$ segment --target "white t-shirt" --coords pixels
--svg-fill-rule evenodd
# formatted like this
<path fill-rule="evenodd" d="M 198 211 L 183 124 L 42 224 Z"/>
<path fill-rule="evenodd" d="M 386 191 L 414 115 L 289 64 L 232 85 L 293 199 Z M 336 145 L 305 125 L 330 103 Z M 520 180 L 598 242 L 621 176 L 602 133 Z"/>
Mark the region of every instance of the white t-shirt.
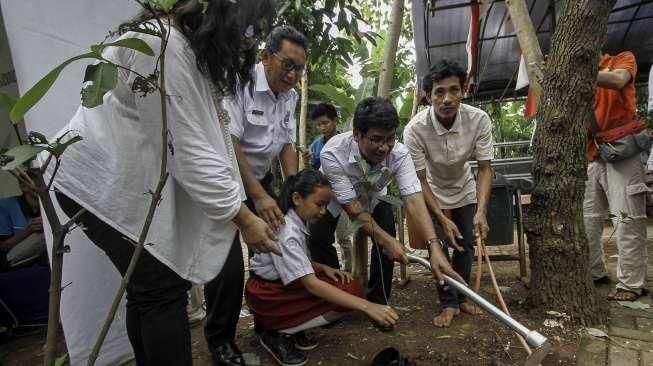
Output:
<path fill-rule="evenodd" d="M 198 283 L 204 283 L 214 278 L 221 270 L 238 229 L 231 221 L 236 215 L 245 196 L 237 164 L 230 158 L 229 141 L 219 122 L 208 79 L 198 71 L 193 51 L 182 34 L 172 27 L 165 56 L 168 126 L 172 148 L 167 148 L 169 177 L 147 237 L 145 249 L 185 279 Z M 54 185 L 62 192 L 130 239 L 137 241 L 150 205 L 149 190 L 153 191 L 158 180 L 161 157 L 161 108 L 158 90 L 144 97 L 130 90 L 136 75 L 120 69 L 116 88 L 106 94 L 102 105 L 91 109 L 80 107 L 69 123 L 57 135 L 73 131 L 84 138 L 71 146 L 64 152 Z M 102 53 L 106 58 L 146 76 L 153 71 L 157 59 L 126 48 L 109 47 Z M 129 32 L 120 38 L 139 38 L 147 42 L 157 55 L 160 49 L 160 38 L 146 34 Z"/>
<path fill-rule="evenodd" d="M 491 129 L 491 121 L 487 113 L 477 108 L 461 103 L 452 127 L 448 130 L 437 120 L 431 108 L 426 109 L 414 116 L 405 128 L 403 134 L 404 142 L 410 151 L 417 171 L 426 169 L 428 183 L 441 208 L 448 209 L 453 209 L 477 202 L 476 191 L 476 184 L 468 161 L 473 158 L 479 161 L 493 160 L 493 147 Z"/>
<path fill-rule="evenodd" d="M 356 159 L 362 157 L 357 144 L 353 137 L 353 133 L 349 131 L 335 136 L 328 140 L 320 153 L 321 169 L 330 182 L 334 195 L 327 208 L 334 217 L 339 215 L 342 210 L 341 206 L 360 198 L 364 192 L 357 189 L 363 178 L 363 174 L 359 168 Z M 386 170 L 389 178 L 378 182 L 376 189 L 370 191 L 366 201 L 361 203 L 372 212 L 374 208 L 379 202 L 378 197 L 387 195 L 387 188 L 393 177 L 399 186 L 400 194 L 404 197 L 421 192 L 421 186 L 408 150 L 402 143 L 397 142 L 382 162 L 372 167 L 369 175 L 374 175 L 374 172 Z M 384 175 L 380 173 L 376 176 Z"/>
<path fill-rule="evenodd" d="M 281 280 L 285 286 L 300 278 L 315 273 L 309 257 L 306 239 L 308 233 L 306 225 L 298 215 L 294 209 L 290 209 L 285 216 L 285 220 L 286 224 L 280 230 L 277 245 L 282 253 L 282 257 L 271 253 L 257 253 L 250 260 L 250 269 L 258 276 L 264 279 L 271 281 Z"/>
<path fill-rule="evenodd" d="M 253 172 L 257 179 L 261 180 L 270 169 L 273 159 L 277 157 L 286 143 L 295 143 L 296 125 L 294 113 L 298 97 L 297 92 L 293 89 L 275 96 L 269 86 L 266 78 L 263 64 L 259 63 L 255 67 L 253 73 L 253 80 L 238 90 L 234 96 L 224 98 L 224 106 L 231 118 L 230 130 L 232 135 L 239 139 L 239 144 L 250 165 Z"/>

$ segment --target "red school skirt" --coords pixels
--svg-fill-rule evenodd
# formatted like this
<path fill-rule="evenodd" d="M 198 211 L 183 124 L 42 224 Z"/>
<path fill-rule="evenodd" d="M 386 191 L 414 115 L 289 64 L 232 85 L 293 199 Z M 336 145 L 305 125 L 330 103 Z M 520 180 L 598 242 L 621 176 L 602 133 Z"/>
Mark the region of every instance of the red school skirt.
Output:
<path fill-rule="evenodd" d="M 285 287 L 280 280 L 274 281 L 268 281 L 252 274 L 245 284 L 245 300 L 256 321 L 266 330 L 280 330 L 297 326 L 329 312 L 347 312 L 352 310 L 344 308 L 329 302 L 312 294 L 301 285 L 300 281 L 295 281 Z M 348 283 L 335 282 L 320 274 L 318 278 L 346 292 L 359 297 L 363 297 L 363 289 L 359 282 L 354 280 Z"/>

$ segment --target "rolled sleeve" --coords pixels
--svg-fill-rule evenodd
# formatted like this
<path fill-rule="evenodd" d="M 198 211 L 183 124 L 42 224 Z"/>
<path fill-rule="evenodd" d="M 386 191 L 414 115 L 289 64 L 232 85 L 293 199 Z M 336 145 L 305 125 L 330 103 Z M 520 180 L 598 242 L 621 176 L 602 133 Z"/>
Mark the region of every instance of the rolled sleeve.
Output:
<path fill-rule="evenodd" d="M 414 165 L 414 167 L 417 171 L 426 169 L 426 159 L 425 150 L 420 143 L 415 135 L 414 131 L 408 126 L 404 131 L 403 136 L 403 140 L 404 144 L 408 149 Z"/>
<path fill-rule="evenodd" d="M 336 199 L 339 204 L 346 204 L 350 203 L 356 199 L 357 195 L 353 185 L 351 181 L 344 171 L 333 152 L 323 150 L 320 156 L 321 169 L 326 176 L 330 183 Z"/>
<path fill-rule="evenodd" d="M 279 243 L 279 247 L 282 253 L 282 256 L 272 255 L 273 264 L 278 273 L 281 280 L 284 285 L 287 285 L 306 275 L 313 274 L 314 270 L 311 263 L 302 246 L 296 238 L 288 238 L 285 242 Z"/>
<path fill-rule="evenodd" d="M 488 115 L 485 115 L 481 120 L 481 130 L 479 134 L 478 138 L 475 144 L 475 156 L 478 161 L 485 161 L 493 159 L 493 145 L 491 129 L 491 121 Z"/>
<path fill-rule="evenodd" d="M 395 177 L 401 196 L 405 197 L 422 191 L 420 182 L 417 176 L 414 164 L 408 153 L 406 153 L 397 161 L 398 167 Z"/>

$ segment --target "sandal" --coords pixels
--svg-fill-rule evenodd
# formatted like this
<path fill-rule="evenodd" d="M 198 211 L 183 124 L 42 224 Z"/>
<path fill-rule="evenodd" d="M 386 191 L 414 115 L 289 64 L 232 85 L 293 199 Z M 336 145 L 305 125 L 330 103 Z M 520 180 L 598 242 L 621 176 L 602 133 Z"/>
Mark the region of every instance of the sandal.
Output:
<path fill-rule="evenodd" d="M 619 301 L 634 301 L 638 299 L 641 295 L 637 293 L 634 291 L 618 288 L 606 296 L 608 300 Z"/>

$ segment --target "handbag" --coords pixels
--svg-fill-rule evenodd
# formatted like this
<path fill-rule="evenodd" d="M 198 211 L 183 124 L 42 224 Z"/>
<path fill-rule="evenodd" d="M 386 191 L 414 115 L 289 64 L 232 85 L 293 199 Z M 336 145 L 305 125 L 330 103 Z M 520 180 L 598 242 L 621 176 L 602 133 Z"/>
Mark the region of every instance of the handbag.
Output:
<path fill-rule="evenodd" d="M 635 115 L 632 121 L 624 125 L 605 131 L 600 130 L 594 118 L 591 122 L 591 129 L 594 137 L 593 139 L 601 159 L 609 163 L 614 163 L 622 161 L 651 148 L 651 139 L 646 130 L 646 122 Z"/>

